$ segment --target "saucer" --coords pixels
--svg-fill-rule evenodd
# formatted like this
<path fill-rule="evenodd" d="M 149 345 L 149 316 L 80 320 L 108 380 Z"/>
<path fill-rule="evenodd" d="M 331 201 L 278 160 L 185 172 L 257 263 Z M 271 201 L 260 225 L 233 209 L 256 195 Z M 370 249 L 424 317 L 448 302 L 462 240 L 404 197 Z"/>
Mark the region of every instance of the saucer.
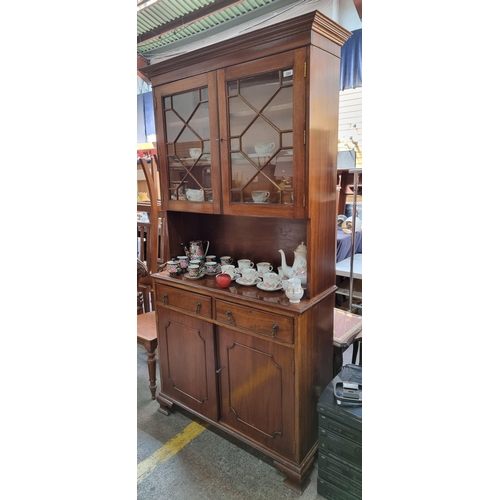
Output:
<path fill-rule="evenodd" d="M 262 284 L 264 283 L 257 283 L 257 288 L 261 289 L 259 290 L 270 291 L 275 291 L 280 290 L 283 288 L 281 284 L 277 285 L 275 288 L 269 289 L 271 288 L 267 288 Z"/>
<path fill-rule="evenodd" d="M 261 279 L 259 278 L 252 283 L 245 283 L 241 278 L 237 278 L 239 279 L 236 279 L 236 283 L 237 283 L 244 286 L 250 286 L 259 285 L 261 281 Z"/>
<path fill-rule="evenodd" d="M 221 273 L 220 265 L 218 265 L 213 272 L 209 272 L 207 267 L 207 269 L 206 274 L 209 275 L 214 276 Z"/>
<path fill-rule="evenodd" d="M 197 280 L 203 278 L 205 276 L 206 272 L 205 269 L 199 276 L 193 277 L 192 277 L 187 274 L 184 275 L 185 278 L 193 280 Z"/>

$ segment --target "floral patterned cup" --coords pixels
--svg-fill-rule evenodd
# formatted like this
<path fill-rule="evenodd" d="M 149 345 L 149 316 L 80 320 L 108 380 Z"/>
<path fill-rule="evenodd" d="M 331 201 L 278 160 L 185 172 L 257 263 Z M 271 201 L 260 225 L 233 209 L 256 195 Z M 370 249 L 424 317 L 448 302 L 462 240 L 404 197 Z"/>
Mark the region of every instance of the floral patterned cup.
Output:
<path fill-rule="evenodd" d="M 180 273 L 180 268 L 179 261 L 177 260 L 172 260 L 167 262 L 167 271 L 172 275 L 174 275 Z"/>
<path fill-rule="evenodd" d="M 177 259 L 178 259 L 181 272 L 185 272 L 187 270 L 188 264 L 188 257 L 186 256 L 178 256 Z"/>

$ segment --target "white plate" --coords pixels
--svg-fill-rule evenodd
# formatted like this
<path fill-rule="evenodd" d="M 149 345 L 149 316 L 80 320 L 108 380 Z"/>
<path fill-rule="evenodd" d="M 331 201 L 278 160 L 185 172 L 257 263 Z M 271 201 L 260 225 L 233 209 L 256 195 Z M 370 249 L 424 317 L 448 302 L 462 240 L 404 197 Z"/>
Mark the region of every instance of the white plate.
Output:
<path fill-rule="evenodd" d="M 236 283 L 237 283 L 244 286 L 254 286 L 259 284 L 261 280 L 259 277 L 255 282 L 251 283 L 246 283 L 241 279 L 243 278 L 238 278 L 237 280 L 236 278 Z"/>
<path fill-rule="evenodd" d="M 253 201 L 253 203 L 258 204 L 268 204 L 271 202 L 267 201 Z"/>
<path fill-rule="evenodd" d="M 267 288 L 262 284 L 264 283 L 258 283 L 257 286 L 260 290 L 267 291 L 277 291 L 282 289 L 282 285 L 281 284 L 276 287 L 272 289 Z"/>

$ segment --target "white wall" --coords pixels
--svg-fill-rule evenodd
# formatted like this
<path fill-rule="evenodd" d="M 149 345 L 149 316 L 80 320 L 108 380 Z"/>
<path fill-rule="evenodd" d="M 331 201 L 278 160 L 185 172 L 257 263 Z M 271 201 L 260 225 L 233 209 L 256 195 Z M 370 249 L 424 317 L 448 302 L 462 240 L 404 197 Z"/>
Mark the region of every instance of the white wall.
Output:
<path fill-rule="evenodd" d="M 356 153 L 356 167 L 362 167 L 362 88 L 348 89 L 339 92 L 339 132 L 338 136 L 339 140 L 338 148 L 340 152 L 350 149 L 355 149 Z"/>
<path fill-rule="evenodd" d="M 353 0 L 332 0 L 333 5 L 330 12 L 323 12 L 347 30 L 351 31 L 362 28 L 362 23 L 355 8 Z"/>

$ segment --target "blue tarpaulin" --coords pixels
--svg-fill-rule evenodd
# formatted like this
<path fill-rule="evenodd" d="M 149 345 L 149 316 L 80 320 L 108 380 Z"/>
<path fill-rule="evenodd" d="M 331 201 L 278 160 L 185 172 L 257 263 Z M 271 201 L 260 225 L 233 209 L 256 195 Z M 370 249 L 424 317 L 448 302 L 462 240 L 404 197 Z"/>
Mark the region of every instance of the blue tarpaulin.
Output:
<path fill-rule="evenodd" d="M 148 142 L 147 136 L 155 133 L 154 111 L 152 91 L 140 94 L 137 95 L 137 143 L 143 143 Z"/>
<path fill-rule="evenodd" d="M 340 90 L 362 87 L 362 29 L 352 30 L 352 34 L 341 48 L 340 77 Z"/>

